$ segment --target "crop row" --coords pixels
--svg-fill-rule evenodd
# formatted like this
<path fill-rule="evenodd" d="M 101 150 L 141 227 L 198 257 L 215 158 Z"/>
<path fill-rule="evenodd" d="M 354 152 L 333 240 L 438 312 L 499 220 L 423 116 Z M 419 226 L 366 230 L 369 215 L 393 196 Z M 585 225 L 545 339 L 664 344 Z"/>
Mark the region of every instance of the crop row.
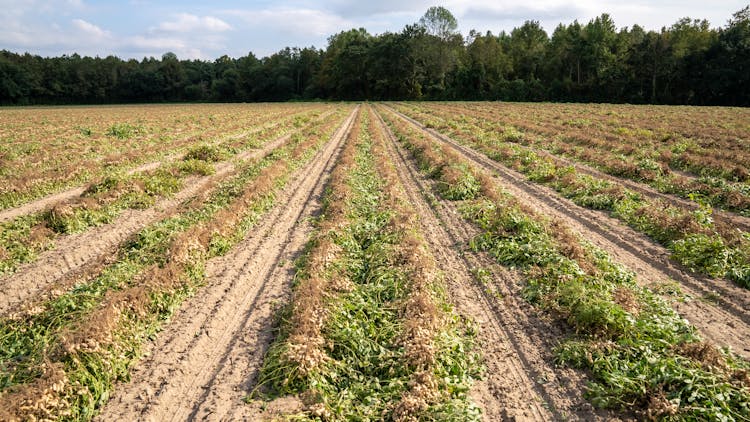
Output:
<path fill-rule="evenodd" d="M 550 137 L 558 137 L 570 143 L 578 143 L 606 151 L 607 146 L 620 152 L 626 157 L 647 156 L 655 151 L 660 151 L 652 156 L 669 167 L 698 175 L 711 175 L 729 180 L 746 180 L 749 161 L 747 111 L 740 109 L 662 107 L 648 107 L 584 105 L 538 105 L 526 104 L 514 106 L 479 104 L 466 104 L 467 108 L 493 121 L 514 125 L 534 133 Z M 450 104 L 444 107 L 454 109 Z M 462 106 L 457 109 L 467 111 Z M 674 155 L 668 154 L 674 149 Z"/>
<path fill-rule="evenodd" d="M 420 107 L 422 118 L 433 120 L 429 123 L 444 129 L 458 130 L 484 137 L 488 133 L 501 138 L 506 142 L 527 146 L 590 164 L 607 174 L 647 184 L 663 193 L 676 195 L 689 200 L 694 200 L 748 216 L 750 212 L 750 176 L 747 172 L 750 160 L 746 152 L 750 142 L 737 140 L 732 148 L 717 146 L 700 146 L 693 140 L 676 140 L 668 139 L 648 142 L 615 134 L 600 133 L 588 126 L 580 127 L 570 124 L 557 124 L 548 120 L 542 130 L 536 126 L 542 125 L 535 119 L 544 119 L 535 114 L 534 120 L 498 115 L 497 110 L 491 108 L 432 105 L 428 107 Z M 685 170 L 699 176 L 686 175 Z M 624 128 L 616 133 L 624 133 Z M 419 110 L 411 108 L 412 113 Z"/>
<path fill-rule="evenodd" d="M 206 190 L 199 197 L 185 203 L 177 213 L 144 229 L 119 250 L 117 261 L 97 275 L 32 311 L 0 319 L 0 413 L 0 419 L 52 418 L 77 420 L 90 419 L 106 400 L 115 380 L 127 378 L 130 365 L 138 358 L 143 343 L 153 336 L 183 300 L 202 285 L 206 260 L 226 253 L 231 247 L 245 237 L 258 220 L 275 204 L 275 196 L 290 179 L 290 175 L 312 157 L 336 129 L 336 120 L 331 119 L 322 124 L 307 128 L 264 158 L 239 165 L 234 177 Z"/>
<path fill-rule="evenodd" d="M 112 222 L 124 209 L 145 209 L 151 207 L 159 199 L 172 196 L 185 187 L 185 183 L 194 176 L 207 176 L 213 174 L 222 163 L 242 156 L 243 152 L 253 150 L 271 139 L 288 134 L 304 125 L 310 125 L 314 115 L 296 117 L 293 122 L 287 122 L 259 130 L 253 137 L 226 139 L 213 143 L 206 143 L 191 147 L 179 160 L 165 162 L 155 169 L 133 173 L 113 173 L 91 183 L 80 196 L 58 204 L 46 211 L 21 216 L 9 222 L 0 223 L 0 274 L 13 272 L 19 264 L 33 262 L 41 251 L 53 248 L 57 237 L 62 235 L 82 232 L 92 227 Z"/>
<path fill-rule="evenodd" d="M 670 419 L 725 420 L 744 420 L 750 417 L 750 364 L 728 352 L 702 340 L 692 326 L 649 290 L 637 285 L 635 273 L 611 260 L 609 255 L 578 236 L 563 223 L 539 214 L 500 188 L 491 176 L 454 152 L 387 111 L 384 116 L 401 143 L 413 154 L 421 171 L 438 182 L 438 192 L 444 199 L 458 201 L 463 216 L 482 231 L 472 242 L 472 248 L 487 253 L 502 265 L 520 270 L 525 280 L 524 296 L 553 319 L 567 324 L 573 332 L 555 351 L 557 363 L 587 370 L 591 380 L 587 396 L 595 406 L 635 412 L 641 417 Z"/>
<path fill-rule="evenodd" d="M 497 161 L 526 175 L 531 181 L 551 187 L 577 204 L 592 209 L 609 211 L 612 215 L 665 246 L 672 252 L 674 259 L 692 270 L 715 277 L 726 277 L 745 287 L 750 287 L 750 235 L 728 223 L 714 220 L 711 207 L 703 206 L 696 210 L 691 210 L 656 199 L 649 198 L 631 190 L 614 181 L 600 179 L 581 173 L 574 167 L 511 142 L 506 142 L 502 135 L 473 126 L 469 129 L 449 130 L 452 137 Z"/>
<path fill-rule="evenodd" d="M 478 375 L 479 367 L 469 327 L 459 320 L 444 297 L 440 274 L 421 234 L 415 227 L 417 217 L 411 210 L 384 148 L 384 138 L 375 126 L 372 111 L 368 108 L 354 128 L 330 181 L 322 216 L 304 257 L 300 259 L 292 302 L 284 311 L 280 332 L 265 359 L 259 385 L 270 395 L 301 394 L 306 410 L 293 418 L 301 419 L 343 420 L 390 419 L 402 421 L 425 420 L 474 420 L 479 412 L 466 396 L 472 378 Z"/>
<path fill-rule="evenodd" d="M 99 108 L 94 112 L 87 108 L 76 109 L 4 110 L 0 115 L 3 130 L 0 136 L 0 209 L 10 208 L 59 190 L 111 173 L 181 152 L 199 142 L 222 137 L 228 139 L 247 136 L 248 128 L 259 127 L 268 122 L 288 122 L 298 116 L 310 115 L 321 108 L 298 105 L 265 106 L 223 107 L 199 106 L 184 108 L 169 106 L 111 107 Z"/>
<path fill-rule="evenodd" d="M 629 129 L 636 133 L 639 129 L 645 130 L 638 136 L 645 141 L 658 141 L 668 135 L 720 144 L 732 143 L 746 134 L 748 110 L 742 108 L 722 107 L 690 107 L 674 106 L 580 103 L 502 103 L 480 102 L 455 102 L 444 104 L 476 109 L 495 110 L 507 115 L 539 116 L 541 122 L 583 127 L 590 127 L 595 130 L 615 129 L 614 134 L 618 134 L 617 128 Z"/>

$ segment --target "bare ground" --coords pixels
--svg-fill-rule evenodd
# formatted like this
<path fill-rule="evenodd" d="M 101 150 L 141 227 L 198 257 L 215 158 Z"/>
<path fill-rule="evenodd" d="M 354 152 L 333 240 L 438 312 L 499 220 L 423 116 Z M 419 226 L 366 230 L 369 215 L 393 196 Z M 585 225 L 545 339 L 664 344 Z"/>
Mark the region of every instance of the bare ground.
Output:
<path fill-rule="evenodd" d="M 693 201 L 681 198 L 675 195 L 662 193 L 651 187 L 645 184 L 608 174 L 586 165 L 567 158 L 552 154 L 548 151 L 534 148 L 524 147 L 544 155 L 568 165 L 572 165 L 578 172 L 592 176 L 598 179 L 602 179 L 611 181 L 621 184 L 631 190 L 650 198 L 659 200 L 672 205 L 689 210 L 696 210 L 700 208 L 700 205 Z M 750 218 L 734 213 L 714 208 L 713 217 L 715 221 L 739 228 L 746 232 L 750 231 Z M 695 180 L 695 175 L 691 177 Z"/>
<path fill-rule="evenodd" d="M 52 207 L 57 204 L 74 198 L 81 195 L 85 190 L 87 186 L 80 186 L 49 195 L 16 207 L 0 211 L 0 223 L 14 219 L 21 216 L 43 211 Z M 154 170 L 161 166 L 162 164 L 177 160 L 183 154 L 172 154 L 157 161 L 146 163 L 128 170 L 126 174 L 132 174 Z M 262 131 L 279 123 L 275 122 L 272 124 L 266 125 L 223 138 L 216 142 L 237 139 Z M 330 114 L 330 111 L 320 116 L 321 119 Z"/>
<path fill-rule="evenodd" d="M 126 210 L 112 223 L 97 227 L 80 234 L 65 236 L 57 239 L 55 248 L 40 255 L 38 259 L 19 268 L 15 273 L 0 279 L 0 316 L 13 311 L 28 311 L 42 301 L 59 294 L 78 281 L 94 275 L 110 261 L 122 243 L 147 225 L 165 218 L 178 210 L 180 204 L 198 195 L 209 186 L 231 175 L 235 170 L 235 165 L 229 161 L 215 165 L 215 173 L 209 176 L 191 178 L 186 181 L 186 187 L 174 196 L 160 201 L 154 206 L 144 210 Z M 289 140 L 290 136 L 286 135 L 265 144 L 262 148 L 241 153 L 237 158 L 243 160 L 263 157 Z"/>
<path fill-rule="evenodd" d="M 474 400 L 482 409 L 485 420 L 612 420 L 617 418 L 608 412 L 596 411 L 583 397 L 585 379 L 580 372 L 554 366 L 551 350 L 565 333 L 562 327 L 553 326 L 521 297 L 522 281 L 519 275 L 497 265 L 486 254 L 473 252 L 468 247 L 469 240 L 478 234 L 478 230 L 461 217 L 453 203 L 436 198 L 434 184 L 419 174 L 414 163 L 386 128 L 389 152 L 411 203 L 420 217 L 421 228 L 446 278 L 449 298 L 462 316 L 479 324 L 478 342 L 487 368 L 485 378 L 477 382 L 472 395 Z M 491 285 L 480 285 L 471 272 L 481 268 L 491 272 Z"/>
<path fill-rule="evenodd" d="M 494 174 L 497 180 L 506 190 L 542 214 L 557 218 L 567 223 L 583 238 L 606 251 L 618 262 L 636 272 L 639 283 L 654 289 L 658 292 L 672 281 L 679 283 L 679 291 L 677 295 L 670 294 L 666 296 L 678 313 L 695 325 L 705 338 L 720 346 L 727 346 L 740 356 L 750 357 L 750 292 L 728 280 L 707 278 L 694 274 L 670 259 L 670 252 L 641 234 L 604 213 L 583 208 L 560 196 L 552 190 L 529 181 L 524 176 L 453 140 L 444 135 L 428 129 L 419 123 L 389 108 L 390 112 L 421 130 L 437 141 L 446 144 L 468 159 Z"/>
<path fill-rule="evenodd" d="M 557 162 L 573 166 L 578 172 L 592 176 L 598 179 L 602 179 L 621 184 L 627 188 L 650 198 L 660 200 L 672 205 L 690 210 L 697 210 L 701 206 L 695 202 L 680 197 L 676 195 L 660 192 L 644 183 L 608 174 L 584 163 L 565 157 L 555 154 L 545 149 L 526 145 L 516 144 L 515 145 L 526 150 L 532 151 L 550 158 Z M 750 231 L 750 218 L 728 211 L 718 209 L 714 209 L 713 218 L 718 222 L 740 228 L 744 231 Z M 670 169 L 674 174 L 693 180 L 697 179 L 698 177 L 690 173 L 678 170 Z M 427 129 L 434 135 L 442 135 L 433 129 Z"/>
<path fill-rule="evenodd" d="M 4 210 L 0 212 L 0 223 L 14 219 L 21 216 L 43 211 L 50 208 L 55 205 L 79 196 L 86 190 L 86 186 L 79 186 L 35 200 L 17 207 Z M 159 167 L 164 162 L 175 160 L 180 155 L 174 155 L 164 158 L 163 160 L 147 163 L 134 168 L 127 171 L 126 174 L 133 174 L 153 170 Z"/>
<path fill-rule="evenodd" d="M 103 410 L 97 420 L 256 420 L 262 416 L 260 408 L 243 403 L 255 382 L 266 350 L 272 340 L 275 312 L 278 304 L 288 302 L 293 272 L 292 262 L 302 251 L 312 229 L 311 218 L 319 211 L 324 187 L 355 116 L 354 111 L 334 136 L 309 164 L 295 174 L 295 178 L 277 198 L 277 205 L 250 234 L 227 256 L 210 261 L 207 271 L 207 285 L 185 303 L 151 346 L 148 353 L 133 371 L 131 382 L 117 386 L 110 402 Z"/>

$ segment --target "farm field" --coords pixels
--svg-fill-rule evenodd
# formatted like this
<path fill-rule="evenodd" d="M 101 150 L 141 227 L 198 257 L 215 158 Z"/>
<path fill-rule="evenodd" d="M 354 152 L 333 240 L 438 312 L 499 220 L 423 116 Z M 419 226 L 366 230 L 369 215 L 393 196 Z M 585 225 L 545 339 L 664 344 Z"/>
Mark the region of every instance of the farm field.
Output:
<path fill-rule="evenodd" d="M 568 104 L 394 103 L 355 103 L 17 108 L 0 111 L 0 420 L 644 420 L 749 420 L 750 412 L 750 112 L 743 109 Z"/>
<path fill-rule="evenodd" d="M 153 169 L 160 159 L 169 158 L 202 141 L 223 142 L 230 146 L 248 135 L 248 131 L 269 128 L 312 110 L 314 106 L 278 104 L 261 105 L 139 106 L 62 107 L 31 109 L 22 108 L 3 110 L 0 128 L 0 179 L 2 187 L 0 191 L 0 209 L 6 209 L 59 190 L 119 171 Z"/>

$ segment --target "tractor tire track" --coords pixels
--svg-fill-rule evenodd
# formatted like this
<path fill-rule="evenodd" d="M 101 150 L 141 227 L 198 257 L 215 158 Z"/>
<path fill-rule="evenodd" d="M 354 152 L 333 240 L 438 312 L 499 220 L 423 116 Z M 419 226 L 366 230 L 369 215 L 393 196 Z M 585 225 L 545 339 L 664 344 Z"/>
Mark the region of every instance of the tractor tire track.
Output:
<path fill-rule="evenodd" d="M 28 309 L 33 304 L 20 305 L 40 295 L 45 289 L 51 294 L 62 291 L 72 282 L 80 279 L 82 274 L 93 272 L 94 262 L 106 262 L 105 257 L 114 256 L 122 243 L 143 228 L 178 211 L 180 204 L 197 196 L 205 189 L 232 174 L 235 170 L 235 165 L 231 162 L 224 162 L 216 165 L 214 174 L 198 178 L 189 178 L 184 189 L 172 197 L 164 199 L 148 209 L 142 210 L 125 210 L 114 222 L 94 228 L 83 233 L 63 237 L 58 240 L 57 247 L 41 254 L 37 260 L 22 266 L 13 274 L 0 279 L 0 315 L 4 315 L 13 310 Z M 235 157 L 242 161 L 263 157 L 290 140 L 290 135 L 285 135 L 266 144 L 260 149 L 247 151 Z"/>
<path fill-rule="evenodd" d="M 79 196 L 84 193 L 88 185 L 73 188 L 34 200 L 20 206 L 0 211 L 0 223 L 14 219 L 21 216 L 43 211 L 47 210 L 55 205 Z M 175 161 L 185 154 L 177 153 L 171 154 L 157 161 L 146 163 L 126 171 L 127 175 L 154 170 L 163 164 Z M 277 126 L 281 123 L 277 121 L 270 124 L 264 125 L 260 127 L 245 131 L 219 139 L 214 144 L 243 138 Z M 332 113 L 329 111 L 318 118 L 323 119 Z"/>
<path fill-rule="evenodd" d="M 530 205 L 542 214 L 558 218 L 566 222 L 585 239 L 606 251 L 618 262 L 636 272 L 639 284 L 648 286 L 673 280 L 677 281 L 688 300 L 672 300 L 672 307 L 697 328 L 708 339 L 720 346 L 728 346 L 740 356 L 750 357 L 750 291 L 724 279 L 713 279 L 693 274 L 670 259 L 670 252 L 641 234 L 603 213 L 583 208 L 560 196 L 553 190 L 528 181 L 524 176 L 436 131 L 428 129 L 416 121 L 392 109 L 386 108 L 392 115 L 408 123 L 433 139 L 451 148 L 464 157 L 492 173 L 501 185 L 520 200 Z"/>
<path fill-rule="evenodd" d="M 313 228 L 310 220 L 320 209 L 324 187 L 358 111 L 357 108 L 345 121 L 333 137 L 304 168 L 296 172 L 296 177 L 278 196 L 276 206 L 229 255 L 210 261 L 207 270 L 207 285 L 195 296 L 187 301 L 150 348 L 151 354 L 143 359 L 134 371 L 131 382 L 117 387 L 110 402 L 103 410 L 97 420 L 247 420 L 252 409 L 242 401 L 255 381 L 265 352 L 273 337 L 275 309 L 278 303 L 287 302 L 294 273 L 292 262 L 301 252 Z"/>
<path fill-rule="evenodd" d="M 585 379 L 576 371 L 554 367 L 551 350 L 562 334 L 558 328 L 558 337 L 550 336 L 549 323 L 539 319 L 535 310 L 520 297 L 521 280 L 519 275 L 501 268 L 484 254 L 475 253 L 468 248 L 469 241 L 478 234 L 478 230 L 462 218 L 453 203 L 435 198 L 435 184 L 419 174 L 416 165 L 383 122 L 379 119 L 379 130 L 383 130 L 387 139 L 387 149 L 412 206 L 420 217 L 421 228 L 441 269 L 445 273 L 449 297 L 460 314 L 478 323 L 480 327 L 478 338 L 486 368 L 486 379 L 478 382 L 472 395 L 475 401 L 482 409 L 485 420 L 561 420 L 573 417 L 580 420 L 611 420 L 615 417 L 607 412 L 596 411 L 583 397 Z M 495 296 L 475 281 L 472 270 L 479 268 L 492 269 L 495 288 L 502 290 L 501 297 Z"/>

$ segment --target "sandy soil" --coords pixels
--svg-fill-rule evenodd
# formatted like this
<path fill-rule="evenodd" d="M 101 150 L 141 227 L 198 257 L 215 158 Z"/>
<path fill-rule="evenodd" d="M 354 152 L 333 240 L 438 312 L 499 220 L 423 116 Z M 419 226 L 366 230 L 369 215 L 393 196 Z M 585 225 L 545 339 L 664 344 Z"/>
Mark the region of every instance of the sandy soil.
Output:
<path fill-rule="evenodd" d="M 420 217 L 421 228 L 446 278 L 449 298 L 461 315 L 476 322 L 479 327 L 478 342 L 487 368 L 485 378 L 477 383 L 471 396 L 482 409 L 485 420 L 559 420 L 566 419 L 589 420 L 612 420 L 617 418 L 606 412 L 595 411 L 583 397 L 585 378 L 575 371 L 553 366 L 551 350 L 563 333 L 562 327 L 553 327 L 520 297 L 522 282 L 519 276 L 498 266 L 485 254 L 475 253 L 468 248 L 469 240 L 479 232 L 462 218 L 453 203 L 436 197 L 434 184 L 420 175 L 407 152 L 400 147 L 386 127 L 390 141 L 389 151 L 411 203 Z M 491 285 L 481 285 L 471 273 L 479 267 L 491 272 Z"/>
<path fill-rule="evenodd" d="M 21 216 L 38 212 L 48 209 L 59 203 L 69 200 L 81 195 L 85 190 L 87 186 L 79 186 L 38 199 L 16 207 L 0 211 L 0 223 L 14 219 Z M 167 156 L 158 161 L 150 162 L 128 170 L 125 174 L 133 174 L 157 169 L 164 163 L 175 161 L 185 154 L 180 153 Z M 216 140 L 215 143 L 242 138 L 272 127 L 278 125 L 278 121 L 277 122 L 237 134 Z M 319 117 L 321 119 L 331 114 L 330 110 Z"/>
<path fill-rule="evenodd" d="M 279 304 L 289 301 L 291 283 L 294 275 L 293 260 L 301 253 L 312 230 L 310 219 L 319 211 L 324 187 L 355 116 L 355 110 L 334 136 L 306 167 L 297 172 L 294 179 L 277 198 L 277 205 L 229 255 L 211 261 L 207 270 L 207 285 L 195 296 L 186 302 L 149 348 L 149 353 L 133 370 L 131 382 L 117 386 L 110 402 L 103 410 L 97 420 L 257 420 L 259 408 L 244 403 L 243 398 L 248 395 L 256 379 L 264 354 L 272 339 L 275 312 Z"/>
<path fill-rule="evenodd" d="M 116 252 L 122 243 L 147 225 L 165 218 L 179 209 L 180 204 L 199 195 L 204 189 L 233 174 L 236 166 L 231 162 L 225 162 L 215 165 L 215 174 L 187 179 L 185 188 L 172 197 L 160 201 L 152 207 L 144 210 L 126 210 L 112 223 L 97 227 L 82 233 L 58 238 L 54 249 L 42 253 L 35 261 L 22 266 L 13 274 L 0 278 L 0 315 L 31 308 L 40 301 L 49 299 L 87 276 L 95 275 Z M 262 148 L 241 153 L 237 158 L 241 160 L 248 160 L 265 156 L 289 140 L 290 136 L 286 135 L 265 144 Z"/>
<path fill-rule="evenodd" d="M 564 221 L 582 237 L 608 252 L 614 259 L 637 273 L 639 283 L 651 287 L 668 285 L 671 280 L 678 282 L 681 294 L 667 294 L 666 299 L 672 302 L 674 309 L 698 328 L 704 337 L 720 346 L 728 346 L 742 357 L 750 357 L 750 291 L 724 279 L 713 279 L 696 275 L 670 259 L 669 251 L 605 213 L 583 208 L 560 196 L 552 190 L 529 181 L 524 176 L 437 132 L 426 128 L 419 123 L 389 108 L 390 112 L 429 134 L 432 138 L 449 146 L 465 157 L 493 173 L 500 184 L 516 197 L 541 213 Z"/>

